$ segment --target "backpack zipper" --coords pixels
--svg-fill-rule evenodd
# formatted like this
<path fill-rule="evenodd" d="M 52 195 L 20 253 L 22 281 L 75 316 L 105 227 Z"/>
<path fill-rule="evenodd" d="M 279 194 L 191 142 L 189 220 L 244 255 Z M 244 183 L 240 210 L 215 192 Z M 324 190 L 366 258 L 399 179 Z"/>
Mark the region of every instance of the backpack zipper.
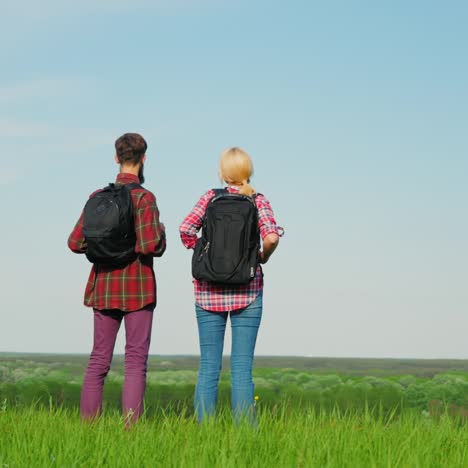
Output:
<path fill-rule="evenodd" d="M 210 246 L 210 242 L 207 242 L 206 246 L 204 248 L 200 254 L 199 256 L 199 260 L 201 260 L 202 257 L 207 254 L 208 251 Z"/>

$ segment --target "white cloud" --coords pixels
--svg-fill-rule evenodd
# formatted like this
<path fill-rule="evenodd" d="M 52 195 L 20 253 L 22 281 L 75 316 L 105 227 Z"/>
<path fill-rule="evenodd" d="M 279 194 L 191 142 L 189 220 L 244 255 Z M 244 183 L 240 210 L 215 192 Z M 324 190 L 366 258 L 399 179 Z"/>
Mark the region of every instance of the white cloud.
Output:
<path fill-rule="evenodd" d="M 10 184 L 14 183 L 20 180 L 22 176 L 21 172 L 19 168 L 7 167 L 1 167 L 0 165 L 0 186 L 6 186 Z"/>
<path fill-rule="evenodd" d="M 0 17 L 0 52 L 9 52 L 16 44 L 22 45 L 26 36 L 33 40 L 37 31 L 45 28 L 49 29 L 58 21 L 65 19 L 79 21 L 84 17 L 96 15 L 124 14 L 128 12 L 136 12 L 140 14 L 173 15 L 173 14 L 197 12 L 202 9 L 223 8 L 227 5 L 234 5 L 226 0 L 83 0 L 79 1 L 71 0 L 7 0 L 3 2 Z"/>
<path fill-rule="evenodd" d="M 2 4 L 2 16 L 4 20 L 11 18 L 18 18 L 22 20 L 29 19 L 40 21 L 49 18 L 59 17 L 65 15 L 69 16 L 108 12 L 121 12 L 129 10 L 142 10 L 158 12 L 172 12 L 194 10 L 205 7 L 213 7 L 222 5 L 227 3 L 226 0 L 81 0 L 79 3 L 74 0 L 43 0 L 39 2 L 35 0 L 9 0 L 6 6 Z"/>
<path fill-rule="evenodd" d="M 115 138 L 114 132 L 100 128 L 70 127 L 39 123 L 32 121 L 24 121 L 0 119 L 0 162 L 4 155 L 13 153 L 19 155 L 26 160 L 36 159 L 39 153 L 44 160 L 51 160 L 64 154 L 88 152 L 103 146 L 112 145 Z"/>
<path fill-rule="evenodd" d="M 16 121 L 7 119 L 0 119 L 0 138 L 18 138 L 47 137 L 53 135 L 53 128 L 46 124 Z"/>
<path fill-rule="evenodd" d="M 85 79 L 65 78 L 48 78 L 31 81 L 21 82 L 17 83 L 0 85 L 0 102 L 7 102 L 40 98 L 61 97 L 61 96 L 74 94 L 77 90 L 85 88 L 91 85 L 90 81 Z"/>

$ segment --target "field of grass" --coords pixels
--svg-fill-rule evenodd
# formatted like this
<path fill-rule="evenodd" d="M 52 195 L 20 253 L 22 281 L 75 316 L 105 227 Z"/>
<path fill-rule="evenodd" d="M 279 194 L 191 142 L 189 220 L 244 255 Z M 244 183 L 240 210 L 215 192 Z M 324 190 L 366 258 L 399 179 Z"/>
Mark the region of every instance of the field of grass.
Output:
<path fill-rule="evenodd" d="M 150 357 L 145 417 L 135 426 L 126 432 L 119 412 L 123 370 L 122 356 L 116 356 L 105 386 L 105 407 L 103 417 L 91 425 L 81 423 L 78 411 L 81 383 L 88 356 L 0 354 L 0 468 L 56 466 L 105 466 L 266 467 L 468 467 L 468 361 L 435 361 L 286 358 L 257 358 L 254 376 L 257 396 L 258 429 L 244 424 L 234 427 L 229 409 L 230 389 L 229 372 L 223 372 L 220 384 L 220 403 L 217 417 L 199 426 L 193 416 L 192 405 L 198 360 L 193 357 Z"/>
<path fill-rule="evenodd" d="M 468 428 L 457 420 L 444 416 L 436 420 L 412 413 L 376 417 L 365 412 L 361 414 L 352 413 L 303 411 L 283 411 L 280 406 L 277 411 L 259 411 L 259 425 L 257 430 L 246 425 L 234 426 L 228 413 L 223 412 L 214 420 L 199 426 L 191 416 L 169 412 L 156 418 L 144 419 L 130 430 L 125 432 L 119 414 L 110 412 L 94 425 L 81 424 L 77 411 L 60 409 L 40 410 L 32 408 L 12 409 L 4 408 L 0 414 L 0 466 L 5 467 L 98 467 L 102 466 L 117 467 L 212 467 L 393 467 L 466 467 L 468 463 Z"/>

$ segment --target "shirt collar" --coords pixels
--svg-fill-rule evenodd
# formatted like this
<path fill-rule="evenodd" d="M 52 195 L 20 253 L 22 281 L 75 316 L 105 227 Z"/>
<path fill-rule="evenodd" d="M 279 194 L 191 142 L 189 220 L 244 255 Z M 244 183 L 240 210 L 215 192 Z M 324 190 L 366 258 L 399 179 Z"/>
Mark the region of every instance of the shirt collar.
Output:
<path fill-rule="evenodd" d="M 131 183 L 140 183 L 138 176 L 128 173 L 119 173 L 116 179 L 116 183 L 122 183 L 120 184 Z"/>

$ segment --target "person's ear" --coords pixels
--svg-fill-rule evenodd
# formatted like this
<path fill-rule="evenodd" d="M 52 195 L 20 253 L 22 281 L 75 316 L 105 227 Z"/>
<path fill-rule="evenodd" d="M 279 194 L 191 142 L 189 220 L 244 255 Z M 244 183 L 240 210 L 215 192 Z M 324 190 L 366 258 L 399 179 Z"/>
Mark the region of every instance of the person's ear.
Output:
<path fill-rule="evenodd" d="M 146 154 L 145 154 L 142 159 L 141 162 L 144 164 L 146 160 Z"/>
<path fill-rule="evenodd" d="M 114 157 L 115 162 L 118 164 L 120 164 L 120 162 L 118 158 L 117 154 L 115 154 Z"/>

